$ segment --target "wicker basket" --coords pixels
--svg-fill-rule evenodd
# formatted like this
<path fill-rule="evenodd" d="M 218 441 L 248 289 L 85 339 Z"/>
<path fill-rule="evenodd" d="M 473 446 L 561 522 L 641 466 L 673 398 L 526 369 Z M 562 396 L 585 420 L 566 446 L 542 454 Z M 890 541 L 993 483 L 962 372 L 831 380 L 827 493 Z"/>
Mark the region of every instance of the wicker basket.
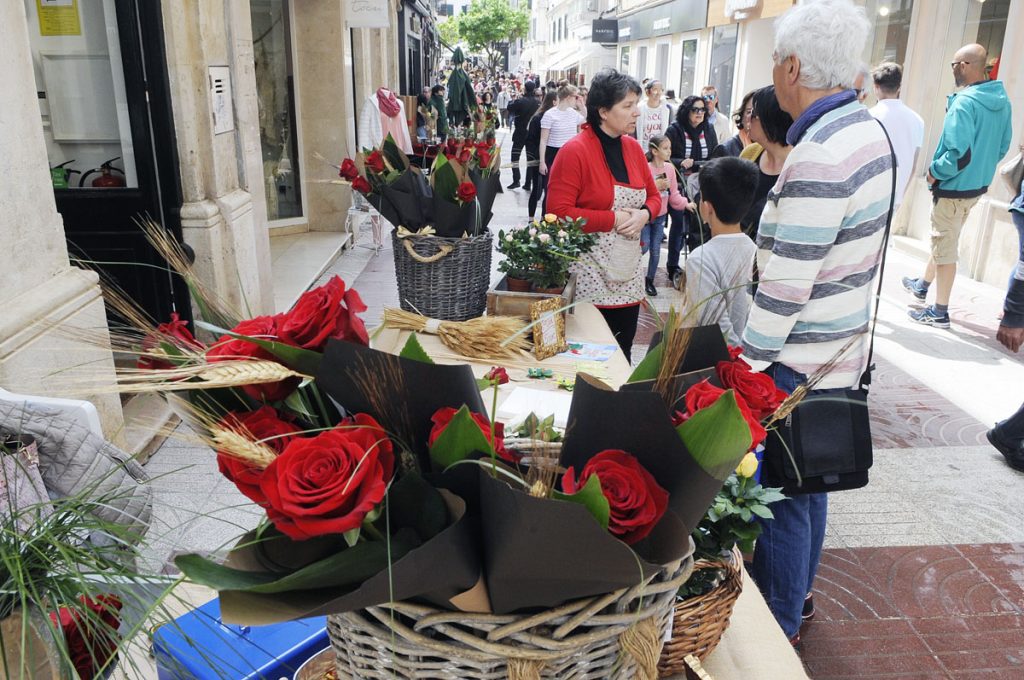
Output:
<path fill-rule="evenodd" d="M 503 679 L 515 680 L 656 679 L 657 663 L 676 592 L 692 571 L 692 557 L 666 566 L 645 583 L 601 596 L 583 599 L 541 613 L 501 616 L 448 611 L 401 601 L 328 617 L 328 634 L 336 652 L 338 677 L 347 680 L 387 678 L 452 680 Z"/>
<path fill-rule="evenodd" d="M 393 231 L 392 236 L 395 266 L 401 308 L 435 319 L 461 321 L 482 316 L 485 312 L 490 278 L 492 247 L 492 236 L 490 232 L 466 238 L 447 238 L 427 236 L 401 238 Z"/>
<path fill-rule="evenodd" d="M 715 649 L 728 626 L 732 611 L 743 585 L 742 556 L 735 547 L 727 560 L 697 560 L 693 570 L 708 569 L 724 569 L 726 573 L 721 583 L 706 594 L 677 602 L 674 608 L 672 639 L 664 645 L 658 667 L 661 678 L 683 672 L 686 665 L 684 660 L 687 655 L 693 655 L 702 661 Z"/>

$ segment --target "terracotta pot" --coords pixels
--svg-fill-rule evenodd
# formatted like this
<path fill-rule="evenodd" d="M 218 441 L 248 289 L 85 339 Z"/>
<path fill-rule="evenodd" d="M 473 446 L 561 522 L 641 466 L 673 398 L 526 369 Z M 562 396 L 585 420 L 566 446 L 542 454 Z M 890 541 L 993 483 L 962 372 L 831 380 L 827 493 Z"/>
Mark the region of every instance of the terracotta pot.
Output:
<path fill-rule="evenodd" d="M 506 277 L 507 290 L 515 292 L 529 292 L 531 289 L 531 282 L 527 279 Z"/>

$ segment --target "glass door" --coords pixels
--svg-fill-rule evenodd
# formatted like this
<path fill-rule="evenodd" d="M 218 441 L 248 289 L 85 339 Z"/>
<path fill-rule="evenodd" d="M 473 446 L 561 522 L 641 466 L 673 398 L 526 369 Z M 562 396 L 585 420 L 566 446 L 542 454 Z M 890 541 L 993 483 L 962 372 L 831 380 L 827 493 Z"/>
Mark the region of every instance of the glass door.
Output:
<path fill-rule="evenodd" d="M 107 282 L 117 286 L 160 322 L 176 310 L 187 320 L 191 316 L 186 287 L 167 273 L 165 264 L 147 243 L 136 221 L 148 217 L 164 227 L 180 242 L 180 195 L 177 162 L 164 55 L 160 2 L 131 0 L 21 0 L 25 6 L 42 125 L 57 209 L 62 216 L 70 254 L 97 269 Z"/>
<path fill-rule="evenodd" d="M 694 38 L 682 40 L 682 56 L 680 86 L 678 96 L 680 100 L 697 93 L 696 82 L 697 54 L 698 40 Z"/>
<path fill-rule="evenodd" d="M 731 110 L 737 46 L 738 24 L 734 23 L 715 27 L 713 31 L 709 83 L 717 88 L 719 108 L 727 117 L 731 117 Z"/>

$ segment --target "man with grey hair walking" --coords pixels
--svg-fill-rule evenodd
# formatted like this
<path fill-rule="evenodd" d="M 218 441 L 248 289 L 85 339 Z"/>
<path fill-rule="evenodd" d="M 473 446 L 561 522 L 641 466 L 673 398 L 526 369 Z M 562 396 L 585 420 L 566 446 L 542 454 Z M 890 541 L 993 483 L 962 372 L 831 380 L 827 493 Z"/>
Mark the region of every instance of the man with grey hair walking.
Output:
<path fill-rule="evenodd" d="M 1002 82 L 988 79 L 986 49 L 978 44 L 971 44 L 958 49 L 951 64 L 956 87 L 961 91 L 949 95 L 942 133 L 927 175 L 933 196 L 931 216 L 931 253 L 922 278 L 903 277 L 903 287 L 918 300 L 924 302 L 932 282 L 937 281 L 935 303 L 920 310 L 909 310 L 908 315 L 915 322 L 940 328 L 950 328 L 948 305 L 957 269 L 959 236 L 971 209 L 987 191 L 997 164 L 1009 148 L 1012 134 L 1010 102 Z"/>
<path fill-rule="evenodd" d="M 853 86 L 870 26 L 863 9 L 846 0 L 822 0 L 796 5 L 776 22 L 773 82 L 780 107 L 795 119 L 786 136 L 792 148 L 762 213 L 757 240 L 757 269 L 759 282 L 742 339 L 743 357 L 753 368 L 771 374 L 779 388 L 791 393 L 814 373 L 826 372 L 811 390 L 859 386 L 866 372 L 874 284 L 881 263 L 895 168 L 884 130 L 858 101 Z M 827 493 L 796 493 L 772 506 L 774 519 L 761 521 L 763 532 L 757 542 L 751 572 L 781 628 L 796 646 L 803 615 L 813 614 L 811 593 L 824 539 L 827 511 Z M 766 474 L 783 463 L 768 459 Z M 774 487 L 782 480 L 767 478 L 765 484 Z M 805 457 L 820 453 L 803 448 Z"/>

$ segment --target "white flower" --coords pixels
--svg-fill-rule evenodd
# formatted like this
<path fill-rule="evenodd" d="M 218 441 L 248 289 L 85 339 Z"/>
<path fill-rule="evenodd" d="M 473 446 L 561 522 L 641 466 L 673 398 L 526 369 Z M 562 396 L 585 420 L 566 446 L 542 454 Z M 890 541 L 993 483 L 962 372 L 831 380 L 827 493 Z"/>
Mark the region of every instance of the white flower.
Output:
<path fill-rule="evenodd" d="M 510 243 L 514 242 L 514 237 L 510 234 L 505 237 L 506 242 Z"/>
<path fill-rule="evenodd" d="M 568 235 L 568 233 L 567 232 L 563 230 L 559 230 L 557 234 L 558 238 L 562 240 L 566 239 Z"/>
<path fill-rule="evenodd" d="M 537 234 L 537 229 L 532 227 L 531 227 L 528 232 L 531 237 L 536 236 Z"/>
<path fill-rule="evenodd" d="M 549 234 L 545 233 L 542 233 L 537 236 L 538 240 L 542 243 L 547 243 L 549 242 L 551 238 Z"/>

